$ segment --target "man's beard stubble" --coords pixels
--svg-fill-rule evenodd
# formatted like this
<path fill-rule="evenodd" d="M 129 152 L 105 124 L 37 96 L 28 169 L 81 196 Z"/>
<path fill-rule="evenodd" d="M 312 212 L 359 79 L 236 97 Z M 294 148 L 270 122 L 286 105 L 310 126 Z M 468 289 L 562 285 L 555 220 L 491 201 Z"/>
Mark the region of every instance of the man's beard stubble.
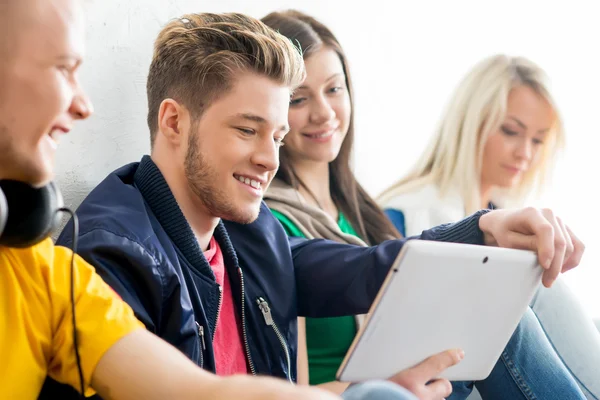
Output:
<path fill-rule="evenodd" d="M 196 131 L 189 136 L 188 151 L 185 158 L 184 169 L 187 181 L 192 191 L 205 206 L 212 216 L 242 224 L 248 224 L 254 221 L 258 216 L 258 212 L 250 213 L 237 210 L 226 194 L 219 185 L 217 173 L 205 159 L 202 154 Z"/>

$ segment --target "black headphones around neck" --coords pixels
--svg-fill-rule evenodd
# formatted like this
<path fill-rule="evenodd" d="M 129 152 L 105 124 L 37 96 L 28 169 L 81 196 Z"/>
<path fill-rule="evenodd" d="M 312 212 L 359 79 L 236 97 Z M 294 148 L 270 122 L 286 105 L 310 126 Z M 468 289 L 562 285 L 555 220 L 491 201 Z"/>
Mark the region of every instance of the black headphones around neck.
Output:
<path fill-rule="evenodd" d="M 41 188 L 35 188 L 28 184 L 12 180 L 0 180 L 0 246 L 22 248 L 31 246 L 47 238 L 59 225 L 61 220 L 59 211 L 64 205 L 62 196 L 56 184 L 51 182 Z"/>
<path fill-rule="evenodd" d="M 74 212 L 64 207 L 63 198 L 56 184 L 51 182 L 39 189 L 22 182 L 11 180 L 0 180 L 0 246 L 19 248 L 24 248 L 32 246 L 47 238 L 61 224 L 60 211 L 70 213 L 73 219 L 73 242 L 70 266 L 71 274 L 70 283 L 71 314 L 73 330 L 73 342 L 79 376 L 80 389 L 79 387 L 80 398 L 84 399 L 84 381 L 78 342 L 75 306 L 75 254 L 77 250 L 78 226 L 77 217 Z"/>

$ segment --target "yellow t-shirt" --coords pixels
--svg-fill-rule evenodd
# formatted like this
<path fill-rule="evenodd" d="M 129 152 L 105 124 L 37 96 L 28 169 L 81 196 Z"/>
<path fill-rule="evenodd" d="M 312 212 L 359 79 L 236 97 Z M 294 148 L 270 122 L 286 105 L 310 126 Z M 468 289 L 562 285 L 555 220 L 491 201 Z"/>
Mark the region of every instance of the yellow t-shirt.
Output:
<path fill-rule="evenodd" d="M 0 247 L 0 397 L 14 399 L 36 399 L 47 375 L 62 383 L 66 383 L 78 389 L 80 385 L 74 349 L 70 291 L 71 250 L 53 244 L 50 238 L 35 246 L 24 249 Z M 94 268 L 75 255 L 75 307 L 81 362 L 87 396 L 93 393 L 89 386 L 92 375 L 103 354 L 120 339 L 143 326 L 135 317 L 130 307 L 96 274 Z"/>

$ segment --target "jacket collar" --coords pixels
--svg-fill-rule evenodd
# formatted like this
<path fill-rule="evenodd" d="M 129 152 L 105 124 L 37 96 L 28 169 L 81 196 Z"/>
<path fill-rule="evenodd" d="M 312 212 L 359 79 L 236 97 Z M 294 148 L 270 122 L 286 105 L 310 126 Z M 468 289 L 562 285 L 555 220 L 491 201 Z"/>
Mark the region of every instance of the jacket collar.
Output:
<path fill-rule="evenodd" d="M 159 223 L 188 262 L 202 273 L 214 278 L 214 274 L 200 247 L 192 230 L 160 170 L 148 155 L 144 155 L 134 175 L 134 182 L 146 202 L 156 217 Z M 237 257 L 222 221 L 221 220 L 215 230 L 214 235 L 222 250 L 225 263 L 231 265 L 238 265 Z"/>

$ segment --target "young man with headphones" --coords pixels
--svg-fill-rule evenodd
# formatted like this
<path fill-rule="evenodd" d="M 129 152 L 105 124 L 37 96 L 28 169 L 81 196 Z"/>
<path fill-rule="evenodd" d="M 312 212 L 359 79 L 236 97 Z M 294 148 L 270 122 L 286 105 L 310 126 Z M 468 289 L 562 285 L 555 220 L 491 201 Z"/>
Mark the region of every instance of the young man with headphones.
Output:
<path fill-rule="evenodd" d="M 129 164 L 112 173 L 88 195 L 78 210 L 81 223 L 79 252 L 134 310 L 147 329 L 167 340 L 200 366 L 220 375 L 241 374 L 270 375 L 293 381 L 296 377 L 297 316 L 326 317 L 366 313 L 404 241 L 392 240 L 372 248 L 344 245 L 324 240 L 289 239 L 261 199 L 278 167 L 278 149 L 287 131 L 290 90 L 303 81 L 302 58 L 282 37 L 252 18 L 238 14 L 189 14 L 167 23 L 156 40 L 147 85 L 149 110 L 148 115 L 152 153 L 137 163 Z M 550 210 L 517 210 L 481 211 L 457 223 L 426 230 L 420 239 L 522 248 L 535 250 L 545 271 L 543 283 L 549 287 L 560 272 L 578 265 L 584 246 Z M 528 319 L 513 338 L 540 342 L 534 351 L 514 355 L 523 361 L 526 377 L 535 376 L 541 370 L 551 370 L 556 378 L 539 392 L 539 397 L 559 386 L 572 395 L 569 399 L 581 399 L 577 385 L 556 357 L 551 357 L 551 347 L 536 321 Z M 390 379 L 424 399 L 439 399 L 450 394 L 449 382 L 431 379 L 438 375 L 424 364 Z M 496 381 L 489 379 L 490 392 L 507 380 L 518 394 L 522 378 L 510 374 L 502 360 L 498 360 L 498 374 L 506 373 Z M 442 370 L 458 360 L 449 353 L 435 357 Z M 58 240 L 65 245 L 73 243 L 70 223 Z M 524 362 L 539 349 L 538 362 Z"/>
<path fill-rule="evenodd" d="M 76 121 L 87 118 L 92 113 L 92 106 L 79 85 L 77 74 L 83 58 L 83 19 L 78 0 L 0 0 L 0 386 L 0 398 L 37 399 L 46 375 L 89 395 L 95 392 L 110 399 L 291 399 L 336 399 L 328 393 L 310 388 L 298 388 L 272 378 L 239 377 L 219 378 L 197 367 L 172 346 L 145 330 L 132 311 L 96 273 L 92 267 L 68 249 L 54 245 L 48 235 L 56 222 L 56 212 L 62 208 L 60 193 L 51 180 L 54 173 L 54 159 L 59 137 L 69 132 Z M 375 385 L 360 387 L 350 399 L 365 398 L 383 390 L 395 399 L 406 399 L 391 388 Z"/>

